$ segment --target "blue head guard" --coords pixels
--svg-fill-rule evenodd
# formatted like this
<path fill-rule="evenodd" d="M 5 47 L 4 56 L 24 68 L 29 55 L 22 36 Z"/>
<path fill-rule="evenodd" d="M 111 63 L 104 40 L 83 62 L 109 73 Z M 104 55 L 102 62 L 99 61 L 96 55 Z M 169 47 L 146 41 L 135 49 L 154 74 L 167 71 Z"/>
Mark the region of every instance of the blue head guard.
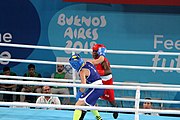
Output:
<path fill-rule="evenodd" d="M 84 63 L 83 59 L 81 58 L 79 54 L 74 54 L 76 55 L 72 55 L 72 56 L 69 60 L 70 65 L 78 72 Z"/>

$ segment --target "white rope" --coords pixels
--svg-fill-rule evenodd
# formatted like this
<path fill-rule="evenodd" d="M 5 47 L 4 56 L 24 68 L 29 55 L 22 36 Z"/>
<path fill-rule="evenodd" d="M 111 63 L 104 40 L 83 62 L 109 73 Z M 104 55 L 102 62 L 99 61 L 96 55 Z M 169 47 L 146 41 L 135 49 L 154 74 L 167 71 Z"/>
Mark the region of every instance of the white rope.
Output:
<path fill-rule="evenodd" d="M 9 80 L 0 80 L 0 83 L 5 84 L 14 84 L 29 85 L 44 86 L 44 85 L 53 86 L 69 87 L 75 87 L 90 88 L 99 88 L 103 89 L 101 88 L 106 89 L 121 89 L 132 90 L 136 90 L 137 88 L 137 86 L 123 86 L 107 85 L 100 85 L 84 84 L 65 83 L 49 82 L 43 82 L 29 81 L 25 81 Z M 172 88 L 156 87 L 141 87 L 141 90 L 150 91 L 175 91 L 179 92 L 180 90 L 180 88 Z"/>
<path fill-rule="evenodd" d="M 146 83 L 142 83 L 128 82 L 113 82 L 113 84 L 118 85 L 126 85 L 139 86 L 145 86 L 150 87 L 148 86 L 153 87 L 151 86 L 158 87 L 178 87 L 179 89 L 180 85 L 176 85 L 172 84 L 173 85 L 165 84 L 158 84 Z M 1 76 L 0 75 L 0 77 L 1 77 Z"/>
<path fill-rule="evenodd" d="M 119 68 L 134 69 L 138 69 L 153 70 L 173 70 L 177 71 L 180 70 L 180 68 L 163 67 L 155 67 L 141 66 L 133 66 L 119 65 L 111 65 L 112 68 Z M 48 61 L 36 60 L 32 60 L 18 59 L 12 59 L 4 58 L 0 58 L 0 61 L 5 61 L 16 62 L 31 63 L 47 64 L 58 64 L 71 65 L 67 62 L 56 62 Z"/>
<path fill-rule="evenodd" d="M 180 104 L 180 101 L 176 101 L 166 100 L 150 100 L 140 99 L 140 102 L 146 102 L 159 103 L 169 103 L 176 104 Z M 131 98 L 115 98 L 115 100 L 129 101 L 134 101 L 137 99 Z"/>
<path fill-rule="evenodd" d="M 107 53 L 120 54 L 133 54 L 146 55 L 180 55 L 180 53 L 172 52 L 155 52 L 141 51 L 125 51 L 119 50 L 121 51 L 117 50 L 107 50 Z"/>
<path fill-rule="evenodd" d="M 88 106 L 81 106 L 67 105 L 63 105 L 47 104 L 39 104 L 31 103 L 15 102 L 0 102 L 0 105 L 3 106 L 13 106 L 28 107 L 46 108 L 54 108 L 69 109 L 76 109 L 91 110 L 107 111 L 109 111 L 113 112 L 111 111 L 126 112 L 133 112 L 137 111 L 133 108 L 124 108 L 108 107 L 104 107 Z M 140 109 L 138 110 L 139 114 L 141 111 L 142 113 L 149 112 L 153 112 L 167 114 L 180 114 L 180 111 L 176 110 L 163 110 L 147 109 L 149 110 L 145 109 Z"/>
<path fill-rule="evenodd" d="M 53 50 L 59 50 L 64 51 L 62 50 L 71 51 L 75 51 L 79 52 L 84 51 L 89 52 L 92 50 L 88 49 L 82 49 L 70 48 L 58 47 L 54 47 L 50 46 L 52 47 L 48 46 L 39 46 L 35 45 L 37 46 L 33 45 L 29 45 L 25 44 L 27 45 L 23 44 L 11 44 L 7 43 L 9 44 L 5 43 L 0 43 L 0 46 L 12 47 L 25 48 L 31 48 L 38 49 Z"/>
<path fill-rule="evenodd" d="M 155 67 L 141 66 L 133 66 L 119 65 L 111 65 L 112 68 L 120 68 L 133 69 L 138 69 L 151 70 L 173 70 L 177 71 L 180 70 L 180 68 L 176 68 L 164 67 Z"/>
<path fill-rule="evenodd" d="M 154 87 L 140 87 L 142 88 L 135 86 L 123 86 L 103 85 L 104 86 L 96 85 L 85 85 L 79 84 L 61 83 L 45 82 L 25 81 L 5 80 L 0 80 L 0 83 L 11 84 L 20 84 L 25 85 L 29 84 L 34 85 L 41 85 L 58 86 L 75 87 L 94 88 L 114 89 L 122 89 L 133 90 L 137 90 L 136 93 L 141 90 L 152 91 L 152 90 L 159 91 L 180 91 L 180 88 L 168 88 L 158 87 L 160 88 Z M 66 48 L 58 47 L 38 46 L 28 45 L 12 44 L 0 43 L 0 46 L 16 47 L 25 48 L 48 49 L 46 50 L 59 50 L 78 51 L 86 51 L 88 52 L 93 50 L 86 49 Z M 160 52 L 156 52 L 136 51 L 123 51 L 109 50 L 106 52 L 110 53 L 119 54 L 136 54 L 155 55 L 157 54 L 162 55 L 180 55 L 180 53 Z M 139 66 L 135 66 L 115 65 L 111 65 L 112 68 L 120 68 L 137 69 L 156 70 L 180 70 L 180 68 L 176 68 L 158 67 Z M 69 65 L 69 63 L 63 62 L 42 61 L 40 60 L 32 60 L 14 59 L 0 58 L 0 60 L 4 61 L 19 62 L 37 63 L 44 64 L 60 64 Z M 147 110 L 139 109 L 139 101 L 142 101 L 137 97 L 140 97 L 140 93 L 139 95 L 136 95 L 136 102 L 135 109 L 133 109 L 133 112 L 135 112 L 135 120 L 139 120 L 138 112 L 147 112 Z M 173 114 L 178 112 L 180 111 L 172 111 L 163 110 L 163 112 L 162 111 L 152 110 L 154 111 L 148 110 L 149 112 L 153 112 L 155 111 L 161 113 L 165 113 L 166 112 L 169 114 Z M 97 108 L 102 111 L 106 111 L 108 110 L 113 111 L 120 108 L 112 108 L 114 109 L 109 108 L 109 107 L 105 109 L 100 107 L 96 107 L 95 109 Z M 87 107 L 85 106 L 74 106 L 74 110 L 75 109 L 81 109 L 81 107 Z M 34 94 L 38 95 L 42 95 L 43 94 L 33 93 L 35 94 L 31 93 L 31 95 L 35 95 Z M 6 90 L 6 94 L 9 94 L 13 92 L 7 91 Z M 175 101 L 176 102 L 172 101 L 179 104 L 179 102 Z M 8 105 L 5 103 L 3 103 L 3 105 Z M 21 94 L 25 94 L 27 93 L 22 93 L 21 91 Z M 73 108 L 72 105 L 70 109 L 72 109 Z M 117 110 L 120 111 L 123 109 L 121 107 L 121 110 Z M 18 92 L 14 93 L 17 94 L 18 94 Z M 88 109 L 92 109 L 90 108 L 88 107 Z M 132 113 L 131 109 L 129 109 Z M 64 109 L 67 109 L 67 105 L 66 108 Z M 126 108 L 127 111 L 128 108 Z M 163 101 L 166 102 L 168 101 Z M 22 107 L 22 102 L 21 105 Z M 61 108 L 63 107 L 62 105 Z M 87 108 L 82 108 L 85 109 Z M 1 105 L 1 101 L 0 103 Z"/>
<path fill-rule="evenodd" d="M 46 64 L 51 64 L 56 65 L 57 64 L 70 65 L 68 62 L 58 62 L 48 61 L 36 60 L 32 60 L 18 59 L 12 59 L 4 58 L 0 58 L 0 61 L 5 61 L 16 62 L 29 63 L 33 63 Z"/>
<path fill-rule="evenodd" d="M 49 94 L 35 93 L 20 92 L 6 91 L 0 91 L 1 94 L 9 94 L 20 95 L 24 95 L 39 96 L 46 96 L 61 97 L 68 97 L 75 98 L 75 95 L 64 95 L 60 94 L 62 95 L 56 94 Z M 176 101 L 164 100 L 152 100 L 140 99 L 140 102 L 145 102 L 160 103 L 167 103 L 176 104 L 180 104 L 180 101 Z M 128 101 L 135 101 L 135 99 L 131 98 L 115 98 L 115 100 Z"/>
<path fill-rule="evenodd" d="M 0 80 L 0 83 L 5 84 L 15 84 L 28 85 L 43 86 L 45 85 L 52 86 L 68 87 L 76 87 L 91 88 L 96 88 L 111 89 L 121 89 L 121 88 L 125 89 L 136 90 L 137 87 L 133 86 L 134 87 L 130 86 L 121 86 L 105 85 L 100 85 L 84 84 L 79 84 L 69 83 L 65 83 L 49 82 L 42 82 L 30 81 L 26 81 L 10 80 Z M 180 91 L 180 88 L 179 89 Z"/>
<path fill-rule="evenodd" d="M 144 99 L 140 99 L 141 102 L 146 102 L 159 103 L 169 103 L 176 104 L 180 104 L 180 101 L 176 101 L 164 100 L 150 100 Z"/>
<path fill-rule="evenodd" d="M 166 100 L 150 100 L 140 99 L 140 102 L 146 102 L 159 103 L 169 103 L 176 104 L 180 104 L 180 101 L 176 101 Z M 134 101 L 137 99 L 133 98 L 115 98 L 115 100 L 128 101 Z"/>
<path fill-rule="evenodd" d="M 49 78 L 45 78 L 31 77 L 15 76 L 12 76 L 0 75 L 0 78 L 8 79 L 7 78 L 12 80 L 12 79 L 16 80 L 14 79 L 18 80 L 16 79 L 21 80 L 29 80 L 36 81 L 34 80 L 41 81 L 49 81 L 54 82 L 52 81 L 61 82 L 75 82 L 71 79 L 61 79 Z M 76 80 L 76 82 L 80 82 L 80 80 Z"/>
<path fill-rule="evenodd" d="M 180 110 L 164 110 L 150 109 L 139 109 L 139 113 L 153 113 L 166 114 L 180 114 Z"/>
<path fill-rule="evenodd" d="M 43 78 L 29 77 L 13 76 L 0 75 L 0 78 L 5 78 L 15 79 L 32 80 L 45 81 L 49 81 L 53 82 L 51 81 L 64 82 L 73 82 L 73 80 L 69 79 L 59 79 L 47 78 Z M 154 86 L 158 87 L 156 86 L 169 87 L 180 87 L 179 85 L 164 85 L 154 84 L 150 85 L 152 84 L 148 84 L 132 83 L 127 83 L 119 82 L 115 82 L 115 84 L 126 85 L 131 85 L 135 86 L 140 85 L 149 87 L 147 86 Z M 180 101 L 174 101 L 158 100 L 152 100 L 149 102 L 158 103 L 165 103 L 180 104 Z M 18 94 L 27 95 L 31 95 L 32 94 L 31 93 L 22 93 L 20 92 L 21 93 L 16 92 L 18 93 L 15 92 L 11 93 L 10 91 L 4 92 L 6 91 L 0 91 L 0 93 L 9 94 Z M 127 101 L 135 101 L 135 99 L 129 98 L 115 98 L 116 100 Z M 140 99 L 141 102 L 144 102 L 149 100 Z M 68 97 L 73 97 L 74 99 L 75 95 L 68 95 Z M 74 81 L 80 82 L 80 80 L 76 80 Z M 59 96 L 57 97 L 65 97 L 61 95 Z M 37 96 L 38 96 L 42 94 L 37 94 Z M 36 93 L 33 94 L 32 95 L 36 95 Z M 54 96 L 54 94 L 51 95 Z M 56 94 L 55 96 L 57 96 Z M 3 79 L 0 79 L 1 80 Z"/>
<path fill-rule="evenodd" d="M 0 75 L 0 78 L 7 78 L 12 79 L 16 80 L 15 79 L 27 80 L 31 80 L 35 81 L 33 80 L 42 81 L 49 81 L 53 82 L 51 81 L 62 82 L 74 82 L 74 81 L 79 83 L 80 81 L 80 80 L 64 79 L 60 79 L 48 78 L 44 78 L 30 77 L 16 76 L 12 76 Z M 113 82 L 114 85 L 126 85 L 131 86 L 129 85 L 136 86 L 145 86 L 150 87 L 148 86 L 153 87 L 151 86 L 156 87 L 171 87 L 180 88 L 180 85 L 176 85 L 162 84 L 158 84 L 144 83 L 140 83 L 124 82 Z"/>
<path fill-rule="evenodd" d="M 93 50 L 89 49 L 69 48 L 60 47 L 40 46 L 31 45 L 19 44 L 14 44 L 4 43 L 0 43 L 0 46 L 12 47 L 27 48 L 41 49 L 50 50 L 61 50 L 72 51 L 76 51 L 80 52 L 83 51 L 90 52 Z M 133 54 L 148 55 L 159 55 L 157 54 L 162 55 L 180 55 L 180 53 L 170 52 L 155 52 L 139 51 L 124 51 L 120 50 L 122 51 L 116 50 L 107 50 L 107 53 L 120 54 Z"/>
<path fill-rule="evenodd" d="M 75 95 L 70 95 L 60 94 L 62 95 L 56 94 L 49 94 L 35 93 L 21 92 L 5 91 L 0 91 L 0 94 L 9 94 L 20 95 L 24 95 L 37 96 L 47 96 L 60 97 L 75 97 Z"/>

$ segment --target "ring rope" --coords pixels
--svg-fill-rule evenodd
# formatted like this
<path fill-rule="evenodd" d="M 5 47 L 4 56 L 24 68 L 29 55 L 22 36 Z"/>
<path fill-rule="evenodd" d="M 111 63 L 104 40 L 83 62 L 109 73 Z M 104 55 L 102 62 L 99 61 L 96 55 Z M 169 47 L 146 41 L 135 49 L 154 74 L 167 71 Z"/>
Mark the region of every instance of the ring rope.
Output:
<path fill-rule="evenodd" d="M 70 95 L 60 94 L 62 95 L 56 94 L 49 94 L 35 93 L 21 92 L 5 91 L 0 91 L 1 94 L 8 94 L 21 95 L 25 95 L 38 96 L 47 96 L 60 97 L 75 97 L 75 95 Z"/>
<path fill-rule="evenodd" d="M 81 52 L 82 51 L 89 52 L 92 50 L 88 49 L 79 49 L 69 48 L 59 47 L 45 46 L 41 46 L 29 45 L 25 44 L 27 45 L 23 44 L 11 44 L 7 43 L 9 44 L 5 43 L 0 43 L 0 46 L 12 47 L 27 48 L 39 49 L 52 50 L 59 50 L 57 51 L 61 50 L 61 51 L 65 50 L 70 51 L 74 51 Z"/>
<path fill-rule="evenodd" d="M 79 84 L 80 80 L 65 79 L 61 79 L 47 78 L 43 78 L 31 77 L 17 76 L 12 76 L 0 75 L 0 78 L 4 78 L 15 79 L 32 80 L 35 81 L 33 80 L 42 81 L 49 81 L 53 82 L 51 81 L 62 82 L 75 82 L 77 83 L 78 82 Z M 161 87 L 175 87 L 180 88 L 180 85 L 174 85 L 160 84 L 155 84 L 147 83 L 149 84 L 145 83 L 134 83 L 120 82 L 113 82 L 115 86 L 116 85 L 125 85 L 140 86 L 145 86 L 150 87 L 148 86 Z"/>
<path fill-rule="evenodd" d="M 158 84 L 146 83 L 142 83 L 128 82 L 113 82 L 114 85 L 126 85 L 139 86 L 145 86 L 150 87 L 148 86 L 153 87 L 175 87 L 179 88 L 180 86 L 180 85 L 176 85 L 172 84 L 173 85 L 165 84 Z M 1 79 L 1 75 L 0 77 Z"/>
<path fill-rule="evenodd" d="M 11 94 L 20 95 L 24 95 L 39 96 L 46 96 L 61 97 L 70 97 L 74 98 L 76 96 L 74 95 L 64 95 L 60 94 L 62 95 L 56 94 L 49 94 L 35 93 L 20 92 L 5 91 L 0 91 L 1 94 Z M 146 102 L 161 103 L 169 103 L 176 104 L 180 104 L 180 101 L 176 101 L 164 100 L 152 100 L 140 99 L 141 102 Z M 129 98 L 115 98 L 116 100 L 131 101 L 135 101 L 135 99 Z"/>
<path fill-rule="evenodd" d="M 119 68 L 134 69 L 139 69 L 154 70 L 173 70 L 177 71 L 180 70 L 180 68 L 163 67 L 155 67 L 141 66 L 133 66 L 119 65 L 109 65 L 113 68 Z M 0 58 L 0 61 L 4 61 L 17 62 L 32 63 L 47 64 L 60 64 L 69 65 L 69 63 L 67 62 L 56 62 L 48 61 L 34 60 L 17 59 Z"/>
<path fill-rule="evenodd" d="M 54 86 L 59 86 L 64 87 L 62 86 L 71 87 L 76 87 L 91 88 L 96 88 L 111 89 L 120 89 L 131 90 L 135 90 L 139 87 L 137 86 L 124 86 L 108 85 L 96 85 L 82 84 L 66 83 L 49 82 L 44 82 L 28 81 L 24 81 L 8 80 L 0 80 L 0 83 L 5 84 L 14 84 L 29 85 L 34 85 L 41 86 L 45 85 Z M 180 88 L 172 88 L 156 87 L 140 87 L 141 90 L 151 91 L 155 90 L 153 91 L 175 91 L 179 92 L 180 90 Z"/>
<path fill-rule="evenodd" d="M 21 80 L 19 79 L 24 80 L 31 80 L 35 81 L 33 80 L 42 81 L 49 81 L 53 82 L 51 81 L 58 82 L 74 82 L 74 80 L 70 79 L 61 79 L 49 78 L 45 78 L 31 77 L 17 76 L 12 76 L 0 75 L 0 78 L 4 78 L 8 79 L 6 78 L 13 79 L 17 79 Z M 80 80 L 75 80 L 76 82 L 80 82 Z"/>
<path fill-rule="evenodd" d="M 141 102 L 146 102 L 159 103 L 169 103 L 176 104 L 180 104 L 180 101 L 176 101 L 166 100 L 152 100 L 140 99 Z M 116 100 L 127 101 L 134 101 L 137 99 L 131 98 L 115 98 Z"/>
<path fill-rule="evenodd" d="M 110 107 L 106 107 L 90 106 L 81 106 L 67 105 L 63 105 L 47 104 L 39 104 L 31 103 L 15 102 L 0 102 L 0 105 L 3 106 L 13 106 L 28 107 L 34 107 L 41 108 L 39 107 L 46 108 L 54 108 L 69 109 L 76 109 L 91 110 L 107 111 L 113 112 L 111 111 L 126 112 L 136 112 L 137 110 L 133 108 L 120 108 Z M 142 113 L 149 112 L 154 112 L 166 114 L 180 114 L 180 111 L 178 110 L 164 110 L 148 109 L 140 109 L 138 110 L 139 114 L 141 111 Z"/>
<path fill-rule="evenodd" d="M 14 44 L 4 43 L 0 43 L 0 46 L 12 47 L 27 48 L 43 49 L 50 50 L 62 50 L 73 51 L 82 52 L 80 51 L 90 52 L 93 50 L 89 49 L 69 48 L 60 47 L 40 46 L 31 45 L 19 44 Z M 163 55 L 180 55 L 180 53 L 170 52 L 155 52 L 139 51 L 125 51 L 111 50 L 107 50 L 107 53 L 120 54 L 138 54 L 145 55 L 143 54 L 148 55 L 158 55 L 156 54 Z"/>
<path fill-rule="evenodd" d="M 10 78 L 21 79 L 36 80 L 43 81 L 41 80 L 45 81 L 45 80 L 49 81 L 53 81 L 57 80 L 60 81 L 67 82 L 66 79 L 54 79 L 50 80 L 49 78 L 41 78 L 27 77 L 12 76 L 10 76 L 0 75 L 0 79 L 1 77 L 4 78 Z M 114 98 L 117 100 L 131 101 L 135 101 L 135 99 L 127 98 Z M 157 100 L 153 100 L 150 102 L 163 103 L 170 103 L 167 101 Z M 10 94 L 16 94 L 16 93 L 11 93 L 10 91 L 4 92 L 6 91 L 0 91 L 1 93 Z M 175 87 L 175 84 L 174 86 L 172 85 L 168 86 L 170 85 L 162 85 L 160 86 L 167 87 Z M 180 103 L 180 101 L 174 101 L 170 102 L 175 104 L 176 103 Z M 68 82 L 73 82 L 73 81 L 69 79 Z M 135 86 L 134 84 L 130 83 L 128 84 L 131 85 Z M 144 84 L 142 85 L 148 86 L 148 84 Z M 74 97 L 74 95 L 72 96 L 68 96 L 70 97 Z M 80 82 L 80 80 L 78 80 L 76 81 Z M 31 95 L 29 93 L 26 95 Z M 136 85 L 140 85 L 141 84 L 136 84 Z M 143 101 L 144 103 L 144 100 L 140 100 Z M 179 87 L 180 87 L 180 86 L 176 85 Z M 17 95 L 18 94 L 20 93 L 17 93 Z M 23 94 L 25 94 L 24 92 Z"/>
<path fill-rule="evenodd" d="M 68 62 L 58 62 L 48 61 L 36 60 L 32 60 L 18 59 L 12 59 L 4 58 L 0 58 L 0 61 L 5 61 L 16 62 L 29 63 L 33 63 L 46 64 L 51 64 L 56 65 L 57 64 L 70 65 Z"/>
<path fill-rule="evenodd" d="M 137 93 L 139 89 L 139 94 L 136 94 L 136 102 L 135 111 L 135 119 L 138 120 L 139 120 L 139 116 L 137 115 L 140 111 L 141 113 L 141 108 L 140 110 L 138 105 L 137 107 L 137 101 L 139 106 L 139 103 L 140 99 L 138 98 L 137 97 L 140 96 L 140 90 L 149 90 L 150 88 L 151 92 L 152 90 L 163 91 L 180 91 L 180 89 L 178 88 L 158 88 L 158 89 L 155 87 L 148 87 L 148 89 L 145 87 L 136 86 L 135 88 L 136 92 Z M 106 87 L 103 89 L 119 89 L 118 86 L 105 85 L 101 86 L 97 85 L 94 85 L 90 87 L 91 88 L 97 88 Z M 165 55 L 180 55 L 177 53 L 172 53 L 174 54 L 167 52 L 138 52 L 138 53 L 143 54 L 151 54 L 152 56 L 152 53 L 161 54 L 161 55 L 165 53 Z M 177 68 L 170 69 L 168 68 L 163 68 L 163 69 L 159 67 L 146 67 L 146 69 L 152 69 L 163 70 L 180 70 Z M 140 66 L 121 66 L 120 68 L 124 67 L 126 68 L 128 67 L 132 69 L 144 69 L 144 67 Z M 62 48 L 62 49 L 72 51 L 85 51 L 85 49 L 76 49 L 72 48 L 66 49 L 68 48 Z M 137 54 L 137 52 L 138 51 L 127 51 L 126 52 L 126 53 L 120 53 L 123 54 Z M 34 84 L 39 82 L 29 81 L 19 81 L 17 82 L 21 82 L 17 84 L 25 84 L 25 82 L 31 82 Z M 132 90 L 132 89 L 126 87 L 135 87 L 133 86 L 121 86 L 121 88 L 125 89 Z M 70 85 L 75 85 L 75 84 L 65 83 L 62 83 L 68 87 L 75 87 Z M 80 86 L 83 84 L 76 84 L 76 87 L 84 87 L 90 88 L 87 86 L 86 85 Z M 53 85 L 54 83 L 50 82 L 47 83 L 52 85 L 53 86 L 59 86 L 58 83 L 55 83 L 56 85 Z M 126 51 L 112 51 L 115 53 L 124 52 Z M 11 82 L 11 83 L 5 83 L 8 84 L 12 84 L 12 83 L 13 80 L 8 80 L 8 82 Z M 170 114 L 172 112 L 174 115 L 174 111 L 173 113 L 172 110 L 167 112 Z M 51 62 L 49 63 L 54 64 L 54 62 L 48 61 L 47 62 Z M 116 65 L 112 65 L 114 67 L 120 67 Z M 4 83 L 4 80 L 0 80 L 0 82 Z M 38 83 L 45 84 L 45 82 L 44 82 L 40 82 Z M 79 107 L 87 107 L 85 106 L 78 106 Z M 100 110 L 100 107 L 96 107 L 95 109 L 99 108 Z M 14 45 L 15 44 L 12 44 L 13 46 L 10 47 L 14 47 Z M 110 110 L 109 107 L 108 110 L 112 111 L 114 110 Z M 150 113 L 151 111 L 152 110 L 148 110 Z M 35 60 L 34 62 L 39 62 Z M 73 106 L 75 107 L 75 110 L 77 106 Z M 148 111 L 146 110 L 143 111 L 147 112 Z M 7 61 L 7 59 L 3 60 L 6 61 Z M 30 59 L 29 62 L 32 62 Z M 113 88 L 108 88 L 108 87 L 112 87 Z M 17 61 L 21 59 L 17 59 Z M 89 107 L 88 105 L 88 109 L 90 109 Z M 131 52 L 132 53 L 127 53 L 129 52 Z M 46 62 L 45 60 L 46 65 L 47 64 Z M 40 62 L 41 64 L 43 63 L 41 62 Z M 107 109 L 105 110 L 106 112 L 107 110 Z M 164 109 L 163 112 L 165 112 Z M 162 111 L 159 112 L 162 113 Z M 42 46 L 37 46 L 40 47 Z M 28 47 L 30 47 L 29 45 Z M 61 47 L 57 47 L 59 48 Z M 86 50 L 88 50 L 87 48 Z M 69 84 L 69 86 L 67 85 Z M 94 109 L 93 107 L 92 109 Z M 23 47 L 24 49 L 24 46 Z M 61 63 L 62 65 L 62 62 Z M 175 89 L 177 90 L 174 90 Z M 66 108 L 67 110 L 67 107 Z"/>

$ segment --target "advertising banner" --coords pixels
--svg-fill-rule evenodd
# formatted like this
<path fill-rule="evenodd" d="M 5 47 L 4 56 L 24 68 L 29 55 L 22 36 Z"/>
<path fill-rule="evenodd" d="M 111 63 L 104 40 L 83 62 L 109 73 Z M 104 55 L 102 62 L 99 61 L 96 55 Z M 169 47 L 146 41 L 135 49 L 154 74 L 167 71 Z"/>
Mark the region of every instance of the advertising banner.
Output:
<path fill-rule="evenodd" d="M 100 43 L 105 45 L 108 50 L 150 51 L 157 52 L 157 51 L 172 52 L 180 52 L 180 7 L 167 7 L 157 6 L 150 9 L 146 6 L 135 6 L 137 5 L 126 6 L 118 4 L 91 4 L 71 2 L 65 2 L 61 0 L 0 0 L 0 42 L 2 43 L 21 44 L 45 46 L 49 46 L 71 48 L 78 48 L 91 49 L 95 43 Z M 112 69 L 113 71 L 114 81 L 132 81 L 145 83 L 154 82 L 172 84 L 180 84 L 180 70 L 152 70 L 124 69 L 119 69 Z M 112 65 L 124 65 L 139 66 L 162 67 L 180 68 L 180 56 L 175 55 L 171 56 L 165 55 L 146 55 L 112 54 L 107 54 L 106 57 L 108 58 Z M 4 58 L 36 60 L 56 61 L 56 58 L 66 57 L 67 58 L 71 56 L 71 52 L 67 51 L 44 50 L 7 47 L 0 46 L 0 57 Z M 27 70 L 28 63 L 21 63 L 4 61 L 0 61 L 0 69 L 7 65 L 19 75 L 23 75 Z M 36 70 L 44 77 L 49 77 L 55 70 L 55 65 L 36 64 Z M 84 58 L 92 58 L 91 53 L 82 51 L 80 54 Z M 160 5 L 164 2 L 160 2 L 156 5 Z"/>

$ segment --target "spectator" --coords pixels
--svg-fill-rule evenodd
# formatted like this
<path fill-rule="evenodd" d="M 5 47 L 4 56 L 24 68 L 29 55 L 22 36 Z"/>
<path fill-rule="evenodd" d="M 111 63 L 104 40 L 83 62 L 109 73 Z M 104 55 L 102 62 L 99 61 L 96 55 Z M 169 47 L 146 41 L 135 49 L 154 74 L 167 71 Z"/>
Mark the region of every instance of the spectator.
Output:
<path fill-rule="evenodd" d="M 57 72 L 56 72 L 51 75 L 51 78 L 60 79 L 66 79 L 66 72 L 64 72 L 64 65 L 59 65 L 61 64 L 57 65 Z M 55 94 L 60 94 L 69 95 L 70 94 L 69 89 L 70 88 L 65 87 L 53 86 L 51 89 L 52 93 Z M 64 99 L 63 97 L 62 103 L 63 105 L 67 105 L 70 104 L 70 98 L 65 97 Z"/>
<path fill-rule="evenodd" d="M 152 102 L 144 102 L 143 105 L 143 109 L 152 109 L 153 107 L 153 106 Z M 145 113 L 143 114 L 148 115 L 159 116 L 159 114 L 157 113 Z M 151 98 L 145 98 L 145 100 L 151 100 Z"/>
<path fill-rule="evenodd" d="M 16 91 L 16 85 L 14 84 L 0 84 L 0 90 L 3 91 Z M 1 98 L 4 100 L 2 101 L 11 102 L 16 99 L 15 97 L 17 96 L 9 94 L 4 94 L 4 96 L 3 94 Z M 12 72 L 11 71 L 9 67 L 7 66 L 6 65 L 3 69 L 3 71 L 4 72 L 0 73 L 2 75 L 12 76 L 16 76 L 16 73 Z M 9 79 L 5 79 L 3 80 L 7 80 Z"/>
<path fill-rule="evenodd" d="M 38 99 L 36 100 L 36 104 L 54 104 L 61 105 L 61 103 L 58 97 L 46 96 L 42 96 L 38 97 Z M 48 86 L 43 86 L 42 89 L 42 93 L 47 94 L 51 94 L 51 88 Z M 52 109 L 54 108 L 50 108 L 48 109 Z M 58 108 L 57 108 L 58 110 L 60 109 Z"/>
<path fill-rule="evenodd" d="M 41 93 L 42 89 L 41 90 L 41 86 L 28 85 L 24 85 L 21 91 L 22 92 L 30 92 Z M 35 65 L 33 64 L 29 64 L 28 67 L 28 72 L 24 74 L 24 77 L 41 77 L 41 74 L 37 73 L 35 70 Z M 31 97 L 27 99 L 27 96 L 21 95 L 20 98 L 21 103 L 22 102 L 26 101 L 27 102 L 35 102 L 36 98 L 32 97 Z"/>

